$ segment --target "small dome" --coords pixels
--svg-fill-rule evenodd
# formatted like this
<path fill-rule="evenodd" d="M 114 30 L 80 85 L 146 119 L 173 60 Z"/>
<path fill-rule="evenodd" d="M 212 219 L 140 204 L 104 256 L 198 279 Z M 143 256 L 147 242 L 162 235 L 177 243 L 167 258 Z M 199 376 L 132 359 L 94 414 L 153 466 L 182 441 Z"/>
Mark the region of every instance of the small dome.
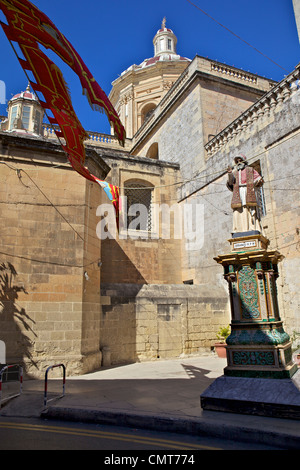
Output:
<path fill-rule="evenodd" d="M 38 100 L 34 94 L 30 92 L 30 84 L 28 83 L 26 90 L 13 96 L 10 101 L 16 100 L 17 99 L 22 98 L 35 101 L 39 101 Z"/>
<path fill-rule="evenodd" d="M 44 110 L 38 99 L 30 90 L 30 84 L 28 83 L 26 90 L 16 94 L 8 101 L 8 119 L 5 128 L 8 132 L 18 133 L 35 136 L 38 135 L 42 135 L 43 131 L 42 125 L 44 114 Z"/>
<path fill-rule="evenodd" d="M 162 23 L 161 28 L 157 31 L 157 35 L 158 34 L 162 32 L 168 32 L 172 34 L 174 34 L 172 30 L 168 28 L 166 28 L 166 17 L 164 17 Z"/>
<path fill-rule="evenodd" d="M 150 66 L 154 65 L 159 62 L 176 61 L 185 61 L 190 62 L 191 60 L 185 57 L 178 55 L 176 49 L 177 39 L 173 31 L 165 26 L 166 19 L 164 17 L 161 27 L 157 32 L 153 40 L 154 50 L 154 57 L 149 58 L 145 59 L 142 63 L 138 65 L 134 64 L 122 72 L 121 76 L 129 71 L 143 69 Z"/>
<path fill-rule="evenodd" d="M 172 30 L 168 28 L 165 27 L 160 29 L 157 31 L 157 34 L 163 32 L 168 32 L 174 34 Z"/>

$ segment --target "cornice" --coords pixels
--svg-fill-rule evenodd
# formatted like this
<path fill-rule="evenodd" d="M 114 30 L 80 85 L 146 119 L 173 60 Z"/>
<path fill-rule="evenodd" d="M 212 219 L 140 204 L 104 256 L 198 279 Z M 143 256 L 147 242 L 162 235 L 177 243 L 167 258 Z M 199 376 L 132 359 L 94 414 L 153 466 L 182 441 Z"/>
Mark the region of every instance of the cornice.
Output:
<path fill-rule="evenodd" d="M 49 141 L 42 138 L 26 137 L 8 133 L 4 131 L 0 131 L 0 141 L 2 145 L 2 154 L 0 154 L 1 159 L 9 161 L 22 161 L 31 164 L 36 164 L 49 166 L 49 165 L 53 166 L 53 161 L 45 159 L 45 154 L 51 158 L 51 156 L 55 156 L 55 158 L 60 160 L 59 166 L 74 171 L 69 162 L 66 154 L 59 143 L 54 141 Z M 89 165 L 89 158 L 99 169 L 103 179 L 109 173 L 110 169 L 109 165 L 105 162 L 95 149 L 86 147 L 86 164 Z M 10 155 L 12 149 L 21 149 L 26 151 L 21 156 L 15 157 Z M 36 152 L 40 152 L 42 160 L 40 160 L 36 154 Z M 34 159 L 32 155 L 32 151 L 35 152 Z"/>
<path fill-rule="evenodd" d="M 274 86 L 271 90 L 267 92 L 243 113 L 240 115 L 205 145 L 205 149 L 209 157 L 220 150 L 229 141 L 245 130 L 255 122 L 266 115 L 274 112 L 277 108 L 279 106 L 288 99 L 293 92 L 291 89 L 292 82 L 300 78 L 300 63 L 292 72 L 280 82 Z"/>

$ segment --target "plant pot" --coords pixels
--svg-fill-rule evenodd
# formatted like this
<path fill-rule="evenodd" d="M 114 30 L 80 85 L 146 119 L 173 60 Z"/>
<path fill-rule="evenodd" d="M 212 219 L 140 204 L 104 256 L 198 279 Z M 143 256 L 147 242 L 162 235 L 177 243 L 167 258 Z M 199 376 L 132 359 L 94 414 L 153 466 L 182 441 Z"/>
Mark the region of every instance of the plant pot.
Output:
<path fill-rule="evenodd" d="M 218 356 L 218 357 L 222 358 L 226 358 L 227 357 L 226 350 L 227 347 L 226 343 L 215 343 L 214 347 L 216 352 Z"/>
<path fill-rule="evenodd" d="M 300 366 L 300 353 L 298 349 L 297 351 L 295 351 L 292 357 L 294 362 L 299 366 Z"/>

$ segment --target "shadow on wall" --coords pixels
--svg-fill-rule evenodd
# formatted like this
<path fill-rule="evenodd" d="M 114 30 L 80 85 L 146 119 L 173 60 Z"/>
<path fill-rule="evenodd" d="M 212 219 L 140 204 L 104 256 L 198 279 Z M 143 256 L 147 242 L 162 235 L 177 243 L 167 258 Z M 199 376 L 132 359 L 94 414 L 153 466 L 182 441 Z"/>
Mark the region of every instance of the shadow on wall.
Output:
<path fill-rule="evenodd" d="M 101 336 L 100 349 L 104 350 L 108 348 L 111 352 L 111 359 L 112 363 L 130 363 L 138 361 L 136 347 L 137 338 L 136 312 L 136 297 L 147 281 L 116 240 L 108 238 L 102 241 L 101 260 L 102 260 L 101 275 L 101 293 L 102 299 L 101 304 Z"/>
<path fill-rule="evenodd" d="M 126 283 L 147 284 L 147 281 L 129 257 L 124 251 L 116 240 L 108 238 L 102 241 L 102 251 L 101 249 L 102 257 L 101 282 L 107 283 Z M 132 255 L 136 254 L 134 250 Z M 148 260 L 142 261 L 146 263 Z M 139 258 L 137 261 L 141 261 Z"/>
<path fill-rule="evenodd" d="M 0 263 L 0 320 L 1 324 L 0 333 L 0 339 L 2 342 L 2 358 L 7 364 L 16 363 L 24 366 L 25 359 L 30 360 L 33 365 L 37 367 L 32 358 L 30 351 L 32 345 L 30 340 L 23 331 L 30 331 L 35 337 L 36 335 L 29 324 L 33 321 L 27 314 L 24 308 L 20 307 L 17 303 L 19 292 L 27 293 L 24 287 L 17 285 L 16 279 L 18 274 L 14 266 L 10 262 Z M 4 350 L 3 342 L 5 346 L 5 355 Z"/>

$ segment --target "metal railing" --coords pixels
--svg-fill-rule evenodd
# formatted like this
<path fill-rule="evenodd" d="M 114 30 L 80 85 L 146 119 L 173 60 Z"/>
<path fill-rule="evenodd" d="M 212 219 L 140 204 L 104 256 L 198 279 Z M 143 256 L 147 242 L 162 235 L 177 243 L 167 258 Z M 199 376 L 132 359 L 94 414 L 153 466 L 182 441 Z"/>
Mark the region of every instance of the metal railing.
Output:
<path fill-rule="evenodd" d="M 18 396 L 21 395 L 22 391 L 23 381 L 23 368 L 18 364 L 15 364 L 11 365 L 7 365 L 2 368 L 0 372 L 0 408 L 1 410 L 2 403 L 10 399 Z M 18 375 L 20 383 L 20 389 L 19 393 L 11 395 L 3 399 L 2 398 L 2 391 L 3 375 L 5 371 L 6 371 L 7 375 L 9 370 L 10 369 L 13 368 L 18 368 Z M 6 383 L 8 382 L 7 378 L 9 377 L 6 375 Z"/>
<path fill-rule="evenodd" d="M 45 374 L 45 378 L 44 397 L 44 406 L 46 406 L 48 402 L 49 402 L 56 399 L 61 398 L 65 395 L 65 391 L 66 373 L 66 369 L 64 365 L 65 364 L 55 364 L 57 365 L 49 366 L 47 369 Z M 53 398 L 48 400 L 47 398 L 48 388 L 48 372 L 53 369 L 58 367 L 62 367 L 63 371 L 63 391 L 62 395 Z"/>

